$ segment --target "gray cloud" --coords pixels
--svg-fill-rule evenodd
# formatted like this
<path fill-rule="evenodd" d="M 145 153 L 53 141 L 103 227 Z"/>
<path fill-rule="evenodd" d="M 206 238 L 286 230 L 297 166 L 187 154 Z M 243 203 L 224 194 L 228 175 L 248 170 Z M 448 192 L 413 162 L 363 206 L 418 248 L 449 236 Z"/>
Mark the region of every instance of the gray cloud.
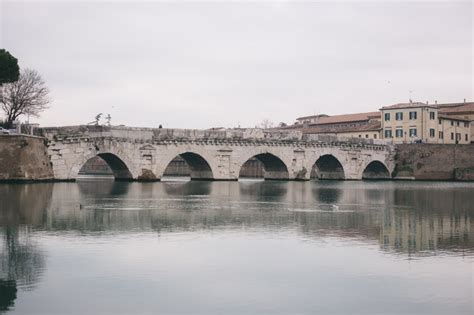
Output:
<path fill-rule="evenodd" d="M 472 97 L 472 4 L 468 2 L 437 2 L 421 3 L 389 2 L 382 4 L 374 2 L 339 3 L 313 2 L 181 2 L 177 3 L 159 2 L 134 3 L 130 2 L 23 2 L 3 1 L 1 13 L 1 45 L 18 57 L 22 67 L 32 67 L 41 72 L 51 88 L 54 103 L 38 122 L 45 125 L 78 124 L 88 122 L 99 112 L 111 112 L 114 123 L 141 126 L 156 126 L 161 123 L 167 127 L 204 128 L 215 126 L 253 126 L 266 117 L 274 121 L 292 122 L 295 117 L 316 113 L 331 114 L 375 110 L 381 106 L 407 100 L 411 89 L 414 100 L 452 102 Z"/>

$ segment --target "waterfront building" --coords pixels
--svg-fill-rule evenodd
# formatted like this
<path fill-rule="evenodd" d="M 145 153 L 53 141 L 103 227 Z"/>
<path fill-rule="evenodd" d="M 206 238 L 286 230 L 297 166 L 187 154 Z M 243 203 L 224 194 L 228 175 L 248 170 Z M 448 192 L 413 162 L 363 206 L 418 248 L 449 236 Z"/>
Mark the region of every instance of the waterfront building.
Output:
<path fill-rule="evenodd" d="M 474 102 L 467 102 L 463 101 L 465 102 L 459 103 L 437 104 L 440 114 L 446 115 L 447 117 L 454 118 L 459 118 L 469 120 L 471 123 L 471 132 L 470 136 L 471 138 L 471 142 L 474 142 Z"/>
<path fill-rule="evenodd" d="M 382 139 L 390 139 L 395 143 L 409 143 L 419 141 L 426 143 L 449 144 L 467 144 L 471 142 L 471 120 L 457 115 L 452 115 L 449 107 L 442 107 L 436 104 L 431 104 L 416 102 L 402 103 L 380 108 L 381 116 Z"/>
<path fill-rule="evenodd" d="M 474 119 L 474 102 L 453 103 L 445 104 L 432 104 L 416 102 L 410 102 L 381 107 L 378 112 L 370 112 L 330 116 L 324 114 L 300 117 L 296 121 L 292 126 L 282 128 L 299 130 L 305 134 L 319 134 L 337 136 L 344 138 L 384 139 L 396 143 L 410 143 L 417 142 L 443 144 L 466 144 L 474 142 L 474 127 L 472 123 Z"/>

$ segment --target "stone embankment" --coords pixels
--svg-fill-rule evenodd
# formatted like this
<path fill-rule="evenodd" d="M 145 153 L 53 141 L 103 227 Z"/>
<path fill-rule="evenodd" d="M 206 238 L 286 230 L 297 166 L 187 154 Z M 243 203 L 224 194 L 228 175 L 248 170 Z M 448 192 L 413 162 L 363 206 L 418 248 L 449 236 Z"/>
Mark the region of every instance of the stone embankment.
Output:
<path fill-rule="evenodd" d="M 474 144 L 453 145 L 433 144 L 404 144 L 396 146 L 395 169 L 393 174 L 395 179 L 437 180 L 445 180 L 474 181 Z"/>
<path fill-rule="evenodd" d="M 24 135 L 0 135 L 0 181 L 24 181 L 53 180 L 53 172 L 47 151 L 44 138 Z"/>

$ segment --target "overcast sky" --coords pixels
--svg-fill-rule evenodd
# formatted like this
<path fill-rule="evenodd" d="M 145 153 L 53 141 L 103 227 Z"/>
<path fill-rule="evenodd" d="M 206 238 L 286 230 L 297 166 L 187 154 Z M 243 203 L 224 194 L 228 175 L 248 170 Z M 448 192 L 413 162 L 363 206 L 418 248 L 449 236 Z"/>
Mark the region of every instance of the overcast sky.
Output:
<path fill-rule="evenodd" d="M 408 101 L 409 97 L 416 101 L 456 102 L 473 99 L 473 6 L 471 2 L 350 2 L 343 3 L 278 1 L 246 2 L 157 2 L 73 1 L 53 2 L 0 0 L 1 20 L 0 45 L 17 57 L 22 68 L 34 68 L 42 74 L 51 90 L 52 104 L 38 121 L 43 125 L 70 125 L 90 122 L 98 112 L 111 113 L 113 124 L 124 124 L 132 126 L 194 128 L 253 126 L 267 118 L 277 123 L 281 121 L 292 123 L 296 117 L 318 113 L 335 114 L 378 110 L 381 106 Z"/>

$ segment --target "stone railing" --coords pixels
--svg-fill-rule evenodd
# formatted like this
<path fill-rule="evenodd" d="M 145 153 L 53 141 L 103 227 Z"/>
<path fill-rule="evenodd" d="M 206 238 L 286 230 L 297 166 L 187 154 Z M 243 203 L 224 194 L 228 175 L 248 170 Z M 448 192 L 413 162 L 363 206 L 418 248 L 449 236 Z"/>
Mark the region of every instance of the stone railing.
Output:
<path fill-rule="evenodd" d="M 293 144 L 296 145 L 321 145 L 354 146 L 363 147 L 372 146 L 377 147 L 378 150 L 390 144 L 384 140 L 356 138 L 346 138 L 331 135 L 303 134 L 299 131 L 291 130 L 268 130 L 252 128 L 246 129 L 222 129 L 218 130 L 186 129 L 146 128 L 119 126 L 104 126 L 82 125 L 81 126 L 53 127 L 39 128 L 38 134 L 45 137 L 49 140 L 60 141 L 77 141 L 81 139 L 108 138 L 113 138 L 125 140 L 129 139 L 135 142 L 171 143 L 174 142 L 205 142 L 211 144 L 233 143 L 252 144 L 269 143 L 285 145 Z"/>

